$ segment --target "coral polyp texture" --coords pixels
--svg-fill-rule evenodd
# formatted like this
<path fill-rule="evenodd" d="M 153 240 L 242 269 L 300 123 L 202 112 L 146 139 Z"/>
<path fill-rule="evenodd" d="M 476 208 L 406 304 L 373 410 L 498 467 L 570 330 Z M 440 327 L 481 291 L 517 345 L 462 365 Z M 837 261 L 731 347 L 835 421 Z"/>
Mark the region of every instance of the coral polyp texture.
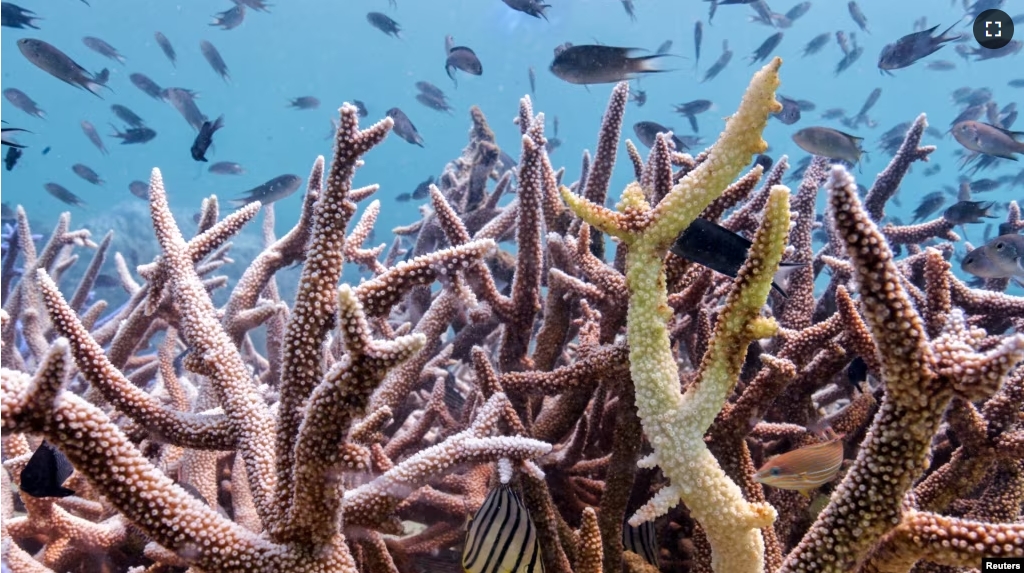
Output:
<path fill-rule="evenodd" d="M 681 572 L 905 572 L 980 567 L 982 557 L 1024 556 L 1024 299 L 1002 293 L 1005 280 L 976 290 L 953 276 L 948 260 L 957 237 L 947 225 L 881 226 L 886 204 L 913 163 L 927 160 L 933 148 L 919 146 L 927 118 L 918 116 L 893 160 L 861 201 L 854 174 L 822 157 L 812 160 L 795 192 L 780 184 L 790 164 L 780 157 L 768 173 L 750 160 L 768 148 L 761 134 L 774 112 L 782 62 L 776 58 L 756 74 L 716 143 L 695 157 L 675 151 L 671 134 L 658 134 L 646 160 L 626 141 L 635 176 L 613 209 L 605 207 L 629 89 L 625 82 L 614 87 L 592 160 L 585 154 L 580 180 L 564 186 L 546 151 L 545 119 L 524 96 L 516 120 L 521 142 L 518 166 L 507 165 L 483 113 L 473 107 L 468 145 L 431 187 L 422 219 L 397 229 L 392 247 L 367 247 L 381 206 L 373 200 L 352 220 L 378 187 L 353 187 L 357 170 L 394 126 L 390 118 L 360 129 L 356 107 L 342 106 L 330 166 L 315 160 L 298 220 L 284 236 L 275 236 L 273 206 L 250 203 L 221 218 L 216 196 L 204 200 L 191 238 L 172 213 L 162 174 L 152 170 L 148 207 L 159 255 L 134 269 L 114 255 L 126 300 L 113 309 L 91 294 L 113 242 L 73 228 L 66 213 L 39 251 L 24 208 L 4 239 L 2 332 L 3 564 L 12 571 L 404 572 L 461 570 L 467 526 L 495 487 L 512 487 L 529 513 L 545 571 L 558 573 Z M 751 243 L 733 278 L 682 258 L 668 249 L 698 217 L 746 237 Z M 801 448 L 842 439 L 845 461 L 831 482 L 790 469 Z M 242 264 L 228 258 L 231 237 L 262 215 L 262 251 Z M 772 288 L 783 262 L 797 264 L 782 296 Z M 295 287 L 280 287 L 277 279 L 301 265 Z M 358 284 L 344 282 L 345 263 L 360 265 Z M 1012 203 L 1007 224 L 1019 228 L 1019 206 Z M 825 246 L 813 251 L 813 231 L 826 233 Z M 91 251 L 92 263 L 77 271 L 78 257 Z"/>

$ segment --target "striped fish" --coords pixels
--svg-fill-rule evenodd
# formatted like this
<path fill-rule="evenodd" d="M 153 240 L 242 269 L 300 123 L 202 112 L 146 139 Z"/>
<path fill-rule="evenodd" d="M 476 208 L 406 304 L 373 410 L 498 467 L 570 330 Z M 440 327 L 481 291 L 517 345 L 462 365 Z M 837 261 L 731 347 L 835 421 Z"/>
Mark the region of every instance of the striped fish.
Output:
<path fill-rule="evenodd" d="M 811 491 L 834 479 L 843 463 L 843 441 L 838 437 L 829 441 L 797 449 L 771 458 L 753 475 L 756 482 L 782 489 L 794 490 L 809 498 Z"/>
<path fill-rule="evenodd" d="M 536 529 L 526 508 L 517 495 L 507 484 L 500 484 L 490 492 L 470 523 L 462 561 L 465 573 L 542 573 L 543 569 Z"/>
<path fill-rule="evenodd" d="M 637 554 L 654 567 L 659 567 L 657 540 L 654 523 L 653 521 L 646 521 L 639 526 L 633 527 L 627 522 L 623 522 L 622 533 L 622 540 L 624 548 Z"/>

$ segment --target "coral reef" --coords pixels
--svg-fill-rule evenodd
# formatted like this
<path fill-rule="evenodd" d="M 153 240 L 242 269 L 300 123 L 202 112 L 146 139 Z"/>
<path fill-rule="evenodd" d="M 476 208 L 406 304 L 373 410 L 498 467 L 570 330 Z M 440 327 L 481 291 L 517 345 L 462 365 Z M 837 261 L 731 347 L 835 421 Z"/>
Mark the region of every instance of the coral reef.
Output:
<path fill-rule="evenodd" d="M 613 88 L 593 159 L 585 153 L 580 180 L 564 187 L 545 150 L 545 118 L 523 97 L 516 122 L 522 137 L 518 166 L 507 165 L 483 113 L 474 107 L 468 147 L 441 175 L 420 221 L 398 229 L 392 248 L 365 248 L 381 206 L 374 200 L 352 221 L 377 186 L 353 188 L 356 169 L 393 127 L 391 118 L 360 130 L 356 107 L 342 106 L 330 167 L 319 157 L 312 168 L 300 218 L 283 237 L 275 237 L 273 207 L 251 203 L 221 218 L 216 196 L 203 201 L 197 234 L 186 240 L 170 209 L 159 169 L 151 174 L 149 208 L 160 255 L 132 270 L 119 253 L 114 258 L 128 301 L 114 310 L 89 296 L 112 243 L 110 233 L 97 244 L 64 215 L 39 252 L 23 209 L 4 247 L 0 336 L 3 478 L 2 556 L 11 571 L 458 571 L 467 523 L 500 479 L 517 489 L 538 531 L 545 572 L 884 572 L 980 566 L 982 556 L 1024 556 L 1024 405 L 1024 298 L 971 288 L 953 276 L 948 261 L 956 235 L 939 220 L 909 227 L 883 225 L 885 206 L 912 163 L 928 160 L 922 115 L 862 201 L 848 170 L 815 157 L 793 196 L 781 183 L 790 164 L 783 156 L 767 174 L 750 159 L 767 148 L 760 135 L 775 110 L 781 60 L 760 69 L 715 145 L 695 157 L 674 151 L 670 134 L 659 134 L 646 161 L 626 142 L 635 176 L 614 210 L 604 208 L 628 95 L 625 82 Z M 838 479 L 812 499 L 754 481 L 755 469 L 771 456 L 820 442 L 823 427 L 842 435 L 847 459 Z M 753 244 L 735 280 L 667 252 L 670 244 L 699 216 L 749 237 Z M 35 497 L 14 488 L 44 438 L 72 462 L 68 497 Z M 210 294 L 229 285 L 229 239 L 262 211 L 264 244 L 217 306 Z M 276 275 L 294 264 L 302 265 L 292 304 L 280 300 Z M 83 247 L 95 252 L 73 290 L 60 287 Z M 781 261 L 804 264 L 791 275 L 786 298 L 770 288 Z M 360 264 L 367 277 L 356 286 L 340 283 L 344 262 Z M 628 551 L 641 531 L 656 536 L 654 553 Z M 815 253 L 811 233 L 821 226 L 829 241 Z M 829 194 L 824 218 L 814 207 L 822 187 Z M 1013 203 L 1008 223 L 1019 229 L 1019 207 Z M 613 260 L 605 260 L 608 237 L 616 243 Z"/>

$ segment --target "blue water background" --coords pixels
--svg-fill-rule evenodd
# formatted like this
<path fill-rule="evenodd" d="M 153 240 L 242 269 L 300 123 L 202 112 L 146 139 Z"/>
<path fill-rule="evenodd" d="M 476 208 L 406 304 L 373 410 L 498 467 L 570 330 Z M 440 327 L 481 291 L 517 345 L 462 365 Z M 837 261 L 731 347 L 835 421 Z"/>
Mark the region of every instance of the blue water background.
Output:
<path fill-rule="evenodd" d="M 2 173 L 2 201 L 25 206 L 39 232 L 48 232 L 60 211 L 72 210 L 75 225 L 98 225 L 116 217 L 133 217 L 145 229 L 145 203 L 127 193 L 130 180 L 147 180 L 153 166 L 162 170 L 175 211 L 192 214 L 204 196 L 232 197 L 279 174 L 293 173 L 305 178 L 316 155 L 331 156 L 331 143 L 324 139 L 340 103 L 360 98 L 370 110 L 366 123 L 380 119 L 392 105 L 406 111 L 426 141 L 422 149 L 393 136 L 366 156 L 366 165 L 356 173 L 356 186 L 379 182 L 383 211 L 377 225 L 377 243 L 390 241 L 389 229 L 418 219 L 418 202 L 394 202 L 459 154 L 467 141 L 469 106 L 481 106 L 504 149 L 518 158 L 519 129 L 511 123 L 520 97 L 528 92 L 527 68 L 534 66 L 537 77 L 536 110 L 546 113 L 550 138 L 553 118 L 559 117 L 562 146 L 551 155 L 554 166 L 566 166 L 566 183 L 578 178 L 582 149 L 593 149 L 611 85 L 577 86 L 562 82 L 548 71 L 554 47 L 566 41 L 656 49 L 664 40 L 673 40 L 672 53 L 682 56 L 666 62 L 678 71 L 643 78 L 648 104 L 628 108 L 623 136 L 635 139 L 631 125 L 649 119 L 691 133 L 686 121 L 673 113 L 670 105 L 700 98 L 714 100 L 715 108 L 700 117 L 701 136 L 710 144 L 737 103 L 755 68 L 744 59 L 775 30 L 747 20 L 753 12 L 746 6 L 720 6 L 712 26 L 707 24 L 708 3 L 691 0 L 636 0 L 637 22 L 630 22 L 618 0 L 555 0 L 547 22 L 512 11 L 499 0 L 399 0 L 395 11 L 384 1 L 279 1 L 266 14 L 248 9 L 243 26 L 227 32 L 209 25 L 213 13 L 231 8 L 231 2 L 93 0 L 91 8 L 76 0 L 15 0 L 43 17 L 39 30 L 2 29 L 2 88 L 21 88 L 47 112 L 45 121 L 29 117 L 4 99 L 1 116 L 12 126 L 32 130 L 18 139 L 29 146 L 14 171 Z M 944 132 L 958 112 L 948 94 L 960 86 L 990 87 L 999 106 L 1022 99 L 1024 89 L 1007 87 L 1007 80 L 1024 76 L 1024 53 L 1007 59 L 967 64 L 949 47 L 893 77 L 880 75 L 875 63 L 884 44 L 912 31 L 913 22 L 922 16 L 941 29 L 963 19 L 961 3 L 944 0 L 861 0 L 872 33 L 857 31 L 844 2 L 817 0 L 808 14 L 789 29 L 775 53 L 784 57 L 782 95 L 815 102 L 819 108 L 791 127 L 772 120 L 765 134 L 775 157 L 787 153 L 793 165 L 806 154 L 789 140 L 795 130 L 812 125 L 843 126 L 818 119 L 822 110 L 842 106 L 852 116 L 875 86 L 884 90 L 871 115 L 879 127 L 856 129 L 870 155 L 856 175 L 868 187 L 890 158 L 875 148 L 880 133 L 923 112 Z M 170 105 L 147 97 L 127 80 L 131 72 L 143 72 L 162 86 L 186 87 L 200 92 L 199 107 L 211 118 L 224 113 L 227 127 L 216 135 L 210 161 L 238 161 L 248 172 L 239 177 L 210 174 L 188 154 L 195 133 Z M 25 36 L 52 42 L 89 70 L 111 68 L 110 88 L 101 99 L 57 80 L 26 62 L 15 43 Z M 947 136 L 930 159 L 943 165 L 938 176 L 924 177 L 919 163 L 902 184 L 900 209 L 890 204 L 888 212 L 908 221 L 921 195 L 957 183 L 956 142 Z M 104 157 L 84 136 L 78 124 L 88 119 L 106 136 L 116 119 L 108 108 L 113 102 L 128 106 L 158 132 L 157 139 L 146 145 L 124 145 L 104 136 L 110 155 Z M 852 68 L 835 78 L 832 71 L 842 55 L 834 40 L 812 57 L 799 56 L 805 43 L 820 32 L 853 31 L 866 52 Z M 485 69 L 481 78 L 459 73 L 457 90 L 444 73 L 444 35 L 476 51 Z M 414 100 L 416 80 L 429 80 L 446 91 L 455 110 L 454 116 L 425 108 Z M 224 83 L 200 56 L 199 42 L 213 41 L 230 68 L 231 83 Z M 390 38 L 366 23 L 367 11 L 382 11 L 402 24 L 402 39 Z M 126 66 L 106 59 L 81 44 L 86 34 L 101 37 L 126 55 Z M 62 184 L 90 204 L 86 210 L 64 205 L 42 190 L 48 180 Z M 698 83 L 704 71 L 718 58 L 724 38 L 735 52 L 732 63 L 713 82 Z M 278 230 L 289 228 L 297 216 L 301 192 L 277 204 Z M 613 198 L 634 177 L 622 146 L 611 189 Z M 72 163 L 87 163 L 107 181 L 104 187 L 92 186 L 70 172 Z M 289 98 L 313 94 L 323 102 L 318 110 L 300 112 L 286 107 Z M 693 24 L 704 19 L 705 40 L 698 73 L 694 72 Z M 172 67 L 152 38 L 159 29 L 178 50 L 178 66 Z M 1024 188 L 1003 188 L 976 198 L 1003 201 L 1024 199 Z M 1018 173 L 1022 165 L 1004 160 L 999 168 L 977 175 L 987 177 Z M 929 71 L 923 65 L 938 58 L 956 62 L 956 71 Z M 1004 9 L 1012 15 L 1024 12 L 1024 1 L 1009 0 Z M 980 245 L 983 226 L 971 226 L 970 239 Z M 783 13 L 796 3 L 775 0 L 771 7 Z M 129 239 L 151 243 L 149 235 Z M 970 35 L 969 25 L 955 28 Z"/>

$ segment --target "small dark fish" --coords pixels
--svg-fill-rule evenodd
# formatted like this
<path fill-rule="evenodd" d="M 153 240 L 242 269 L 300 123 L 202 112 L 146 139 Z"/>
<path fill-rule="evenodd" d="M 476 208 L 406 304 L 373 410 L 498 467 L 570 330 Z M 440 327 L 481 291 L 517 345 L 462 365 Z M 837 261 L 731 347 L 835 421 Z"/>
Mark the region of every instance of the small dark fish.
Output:
<path fill-rule="evenodd" d="M 383 32 L 388 35 L 401 39 L 400 33 L 401 29 L 399 24 L 394 20 L 384 14 L 377 12 L 369 12 L 366 16 L 367 21 L 375 28 Z"/>
<path fill-rule="evenodd" d="M 12 146 L 8 146 L 4 159 L 4 164 L 7 171 L 11 171 L 23 154 L 20 148 Z"/>
<path fill-rule="evenodd" d="M 34 24 L 35 20 L 42 20 L 34 12 L 9 2 L 3 2 L 0 5 L 0 26 L 22 29 L 26 28 L 39 29 L 39 27 Z"/>
<path fill-rule="evenodd" d="M 15 88 L 8 88 L 3 90 L 3 94 L 6 99 L 11 102 L 14 106 L 28 114 L 41 119 L 45 119 L 45 112 L 38 107 L 36 103 L 25 93 Z"/>
<path fill-rule="evenodd" d="M 433 97 L 432 95 L 425 93 L 421 93 L 416 95 L 415 99 L 426 107 L 451 114 L 453 109 L 445 99 Z"/>
<path fill-rule="evenodd" d="M 845 56 L 850 53 L 851 49 L 848 37 L 844 31 L 840 30 L 835 33 L 837 43 Z"/>
<path fill-rule="evenodd" d="M 821 119 L 830 120 L 838 119 L 844 117 L 846 113 L 844 109 L 840 108 L 831 108 L 822 113 Z"/>
<path fill-rule="evenodd" d="M 772 158 L 769 156 L 764 154 L 760 154 L 756 156 L 754 161 L 754 165 L 760 165 L 762 168 L 764 173 L 766 173 L 770 170 L 774 163 Z"/>
<path fill-rule="evenodd" d="M 412 200 L 412 195 L 409 193 L 399 193 L 395 198 L 396 202 L 403 203 L 408 202 Z"/>
<path fill-rule="evenodd" d="M 830 32 L 824 32 L 810 40 L 805 46 L 803 50 L 803 55 L 804 57 L 818 53 L 829 41 L 832 36 Z"/>
<path fill-rule="evenodd" d="M 202 125 L 190 149 L 191 155 L 194 160 L 205 162 L 207 161 L 205 154 L 212 143 L 212 139 L 215 132 L 224 126 L 223 119 L 223 114 L 213 122 L 205 121 Z"/>
<path fill-rule="evenodd" d="M 113 104 L 111 107 L 112 112 L 120 119 L 131 127 L 143 127 L 145 123 L 139 116 L 123 105 Z"/>
<path fill-rule="evenodd" d="M 427 81 L 418 81 L 415 85 L 420 92 L 433 98 L 440 100 L 445 100 L 447 96 L 442 90 L 433 84 Z"/>
<path fill-rule="evenodd" d="M 87 138 L 88 138 L 105 156 L 108 152 L 100 136 L 94 126 L 89 122 L 83 120 L 80 125 Z"/>
<path fill-rule="evenodd" d="M 917 223 L 927 218 L 944 205 L 945 201 L 945 194 L 941 191 L 936 191 L 927 194 L 923 197 L 920 203 L 914 212 L 913 223 Z"/>
<path fill-rule="evenodd" d="M 528 69 L 528 76 L 531 94 L 531 95 L 535 95 L 535 85 L 536 81 L 535 70 L 531 65 Z"/>
<path fill-rule="evenodd" d="M 199 109 L 195 101 L 195 94 L 188 89 L 171 87 L 162 90 L 162 98 L 171 104 L 186 120 L 192 128 L 198 131 L 207 118 Z"/>
<path fill-rule="evenodd" d="M 1001 158 L 1017 160 L 1016 154 L 1024 152 L 1024 132 L 1012 132 L 986 123 L 975 121 L 964 121 L 955 124 L 951 130 L 955 139 L 963 146 L 969 150 Z"/>
<path fill-rule="evenodd" d="M 859 46 L 849 52 L 837 65 L 834 74 L 837 76 L 855 63 L 864 52 L 864 48 Z"/>
<path fill-rule="evenodd" d="M 219 26 L 223 30 L 227 31 L 235 28 L 242 24 L 244 20 L 246 11 L 244 4 L 237 4 L 232 8 L 214 15 L 214 22 L 209 26 Z"/>
<path fill-rule="evenodd" d="M 692 129 L 695 133 L 699 131 L 696 115 L 707 111 L 712 108 L 713 103 L 709 100 L 695 100 L 681 104 L 677 104 L 674 106 L 676 113 L 680 114 L 688 119 Z"/>
<path fill-rule="evenodd" d="M 80 163 L 72 165 L 72 171 L 81 178 L 95 185 L 102 185 L 105 183 L 95 171 L 89 167 Z"/>
<path fill-rule="evenodd" d="M 231 0 L 236 4 L 240 4 L 257 11 L 265 12 L 269 12 L 268 7 L 270 6 L 263 0 Z"/>
<path fill-rule="evenodd" d="M 681 233 L 670 248 L 672 254 L 702 265 L 722 274 L 735 278 L 747 257 L 752 241 L 717 224 L 702 218 L 696 218 L 689 227 Z M 784 296 L 788 294 L 774 280 L 771 287 Z M 803 266 L 802 264 L 780 263 L 780 273 L 783 267 Z"/>
<path fill-rule="evenodd" d="M 810 492 L 834 479 L 841 468 L 844 458 L 844 450 L 841 438 L 835 438 L 829 441 L 797 449 L 771 458 L 754 474 L 754 481 L 777 488 L 798 491 L 805 497 L 810 497 Z"/>
<path fill-rule="evenodd" d="M 88 91 L 97 97 L 101 97 L 97 91 L 102 86 L 95 81 L 94 75 L 87 71 L 64 53 L 52 45 L 41 40 L 26 38 L 17 40 L 18 48 L 27 60 L 39 68 L 60 80 Z"/>
<path fill-rule="evenodd" d="M 933 36 L 934 31 L 938 29 L 938 25 L 924 31 L 912 33 L 902 37 L 895 42 L 886 45 L 879 56 L 878 67 L 882 72 L 891 74 L 890 70 L 906 68 L 921 59 L 941 49 L 946 43 L 960 38 L 959 34 L 949 37 L 945 36 L 955 24 L 938 36 Z"/>
<path fill-rule="evenodd" d="M 544 10 L 551 6 L 547 4 L 543 4 L 538 0 L 502 0 L 506 5 L 515 10 L 537 18 L 542 18 L 548 20 Z"/>
<path fill-rule="evenodd" d="M 861 383 L 867 381 L 868 367 L 863 358 L 857 356 L 850 364 L 847 369 L 849 382 L 855 387 L 859 388 Z"/>
<path fill-rule="evenodd" d="M 50 146 L 46 146 L 42 151 L 42 155 L 46 155 L 50 152 L 51 148 Z"/>
<path fill-rule="evenodd" d="M 355 105 L 357 109 L 357 115 L 362 118 L 368 116 L 368 112 L 366 106 L 362 101 L 358 100 L 352 100 L 353 105 Z"/>
<path fill-rule="evenodd" d="M 141 73 L 132 73 L 129 77 L 132 84 L 151 97 L 155 99 L 163 99 L 162 88 L 148 77 Z"/>
<path fill-rule="evenodd" d="M 410 198 L 418 200 L 426 198 L 429 194 L 429 186 L 435 183 L 435 176 L 430 176 L 429 178 L 418 184 L 414 191 L 413 191 Z"/>
<path fill-rule="evenodd" d="M 67 497 L 73 495 L 76 491 L 63 487 L 63 483 L 70 477 L 74 469 L 67 457 L 55 447 L 44 440 L 33 454 L 21 472 L 19 490 L 35 498 L 53 497 Z"/>
<path fill-rule="evenodd" d="M 1024 235 L 1014 234 L 1004 234 L 993 239 L 984 245 L 968 253 L 961 262 L 961 269 L 973 275 L 985 278 L 997 278 L 1024 277 Z"/>
<path fill-rule="evenodd" d="M 751 65 L 762 62 L 769 57 L 779 44 L 783 38 L 783 32 L 778 32 L 764 40 L 760 46 L 756 49 L 752 55 L 748 57 Z"/>
<path fill-rule="evenodd" d="M 53 196 L 62 202 L 74 206 L 83 207 L 87 204 L 83 200 L 62 186 L 56 183 L 50 182 L 44 184 L 44 189 Z"/>
<path fill-rule="evenodd" d="M 947 60 L 935 60 L 937 61 L 932 61 L 926 64 L 925 68 L 929 70 L 936 71 L 949 71 L 957 69 L 955 63 Z"/>
<path fill-rule="evenodd" d="M 993 191 L 999 188 L 1003 183 L 1001 180 L 988 178 L 984 178 L 970 181 L 970 187 L 973 192 L 986 192 Z"/>
<path fill-rule="evenodd" d="M 238 175 L 246 173 L 244 169 L 240 164 L 234 162 L 218 162 L 211 165 L 208 170 L 210 173 L 228 175 Z"/>
<path fill-rule="evenodd" d="M 781 96 L 777 96 L 778 101 L 782 104 L 782 110 L 775 114 L 772 115 L 785 125 L 791 125 L 797 122 L 801 119 L 801 110 L 799 104 L 794 100 Z"/>
<path fill-rule="evenodd" d="M 454 81 L 453 70 L 457 69 L 476 76 L 482 75 L 482 64 L 474 52 L 470 48 L 463 46 L 454 46 L 449 52 L 445 64 L 445 70 L 448 76 Z"/>
<path fill-rule="evenodd" d="M 546 152 L 550 155 L 561 146 L 562 142 L 558 137 L 554 137 L 547 140 L 545 144 L 545 148 Z"/>
<path fill-rule="evenodd" d="M 315 109 L 320 106 L 320 101 L 318 98 L 311 96 L 301 96 L 290 100 L 289 105 L 291 107 L 300 110 L 306 110 Z"/>
<path fill-rule="evenodd" d="M 699 65 L 703 35 L 703 25 L 701 20 L 696 20 L 694 27 L 695 62 L 695 71 Z"/>
<path fill-rule="evenodd" d="M 848 9 L 851 17 L 861 30 L 867 33 L 871 33 L 868 29 L 867 19 L 856 1 L 851 0 L 848 4 Z"/>
<path fill-rule="evenodd" d="M 979 48 L 975 48 L 970 53 L 975 57 L 973 61 L 982 61 L 1007 57 L 1012 56 L 1020 52 L 1024 47 L 1024 43 L 1019 40 L 1011 40 L 1008 44 L 1000 48 L 995 49 Z"/>
<path fill-rule="evenodd" d="M 161 32 L 158 31 L 153 34 L 156 42 L 163 52 L 165 56 L 169 59 L 172 65 L 176 67 L 176 52 L 167 37 Z"/>
<path fill-rule="evenodd" d="M 297 175 L 285 174 L 274 178 L 264 183 L 245 192 L 236 199 L 229 202 L 235 206 L 243 206 L 253 201 L 258 200 L 264 205 L 286 198 L 295 192 L 299 187 L 303 179 Z"/>
<path fill-rule="evenodd" d="M 944 219 L 954 225 L 961 225 L 979 223 L 984 218 L 997 218 L 989 212 L 995 206 L 995 202 L 971 201 L 959 201 L 946 209 L 943 215 Z"/>
<path fill-rule="evenodd" d="M 941 171 L 941 164 L 937 164 L 926 167 L 923 172 L 924 176 L 933 176 Z"/>
<path fill-rule="evenodd" d="M 639 49 L 596 45 L 580 45 L 568 47 L 556 56 L 550 67 L 553 74 L 563 80 L 575 84 L 612 83 L 639 77 L 644 74 L 670 71 L 653 67 L 654 59 L 666 57 L 665 54 L 631 57 Z"/>
<path fill-rule="evenodd" d="M 1009 81 L 1007 85 L 1011 87 L 1018 88 L 1024 88 L 1024 78 L 1019 78 L 1021 79 L 1014 79 Z"/>
<path fill-rule="evenodd" d="M 105 41 L 97 37 L 87 36 L 82 39 L 84 45 L 107 58 L 117 61 L 124 66 L 125 63 L 125 58 L 115 48 Z"/>
<path fill-rule="evenodd" d="M 394 133 L 409 143 L 424 147 L 422 138 L 409 118 L 401 109 L 396 107 L 389 109 L 386 113 L 387 116 L 392 118 L 394 122 Z"/>
<path fill-rule="evenodd" d="M 632 22 L 636 22 L 635 7 L 632 0 L 621 0 L 624 9 L 627 14 Z"/>
<path fill-rule="evenodd" d="M 859 161 L 862 151 L 860 144 L 863 138 L 853 136 L 831 128 L 815 126 L 802 129 L 793 134 L 792 138 L 800 148 L 812 154 L 842 160 L 855 164 Z"/>
<path fill-rule="evenodd" d="M 647 91 L 638 89 L 636 90 L 631 90 L 629 96 L 629 100 L 637 104 L 637 107 L 642 107 L 646 103 L 647 99 Z"/>
<path fill-rule="evenodd" d="M 143 181 L 135 180 L 130 182 L 128 187 L 131 194 L 141 199 L 148 200 L 149 190 L 149 184 Z"/>
<path fill-rule="evenodd" d="M 94 281 L 94 286 L 97 288 L 113 288 L 120 287 L 122 283 L 118 278 L 104 273 L 99 273 Z"/>
<path fill-rule="evenodd" d="M 102 70 L 94 75 L 94 80 L 98 85 L 106 86 L 109 81 L 110 73 L 108 68 L 103 68 Z"/>
<path fill-rule="evenodd" d="M 527 509 L 518 496 L 507 484 L 498 484 L 488 495 L 483 504 L 471 520 L 462 556 L 462 566 L 466 573 L 540 573 L 543 569 L 540 544 L 535 526 Z"/>
<path fill-rule="evenodd" d="M 668 54 L 670 51 L 673 44 L 673 40 L 666 40 L 658 47 L 655 53 L 658 54 Z"/>
<path fill-rule="evenodd" d="M 655 143 L 657 133 L 668 133 L 673 132 L 673 129 L 651 121 L 641 121 L 633 125 L 634 132 L 641 143 L 648 148 L 652 148 Z M 672 139 L 674 145 L 677 151 L 682 151 L 690 148 L 685 142 L 673 134 Z"/>
<path fill-rule="evenodd" d="M 149 127 L 129 128 L 125 132 L 121 132 L 114 126 L 112 126 L 116 132 L 110 136 L 122 139 L 121 144 L 140 144 L 149 142 L 156 137 L 157 132 Z"/>
<path fill-rule="evenodd" d="M 790 22 L 794 22 L 808 12 L 812 6 L 811 1 L 805 1 L 797 4 L 785 13 L 785 19 Z"/>
<path fill-rule="evenodd" d="M 728 65 L 734 53 L 729 49 L 728 40 L 723 40 L 723 52 L 715 63 L 706 71 L 701 83 L 703 83 L 713 79 Z"/>
<path fill-rule="evenodd" d="M 200 44 L 201 53 L 216 73 L 225 81 L 230 81 L 229 71 L 227 66 L 219 52 L 210 41 L 203 40 Z"/>

